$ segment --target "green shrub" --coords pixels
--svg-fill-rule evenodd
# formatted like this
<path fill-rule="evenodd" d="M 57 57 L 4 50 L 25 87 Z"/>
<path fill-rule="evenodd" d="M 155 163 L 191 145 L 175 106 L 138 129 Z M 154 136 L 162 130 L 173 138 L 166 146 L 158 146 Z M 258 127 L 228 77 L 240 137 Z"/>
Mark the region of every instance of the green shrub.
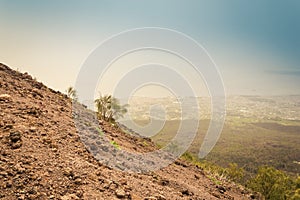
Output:
<path fill-rule="evenodd" d="M 110 141 L 110 144 L 114 146 L 116 149 L 120 150 L 121 149 L 119 145 L 118 146 L 117 142 L 113 141 Z"/>
<path fill-rule="evenodd" d="M 300 200 L 300 177 L 299 175 L 295 181 L 294 180 L 294 185 L 293 189 L 290 193 L 289 197 L 291 197 L 288 199 L 295 200 Z"/>
<path fill-rule="evenodd" d="M 259 168 L 258 172 L 254 178 L 249 180 L 248 185 L 248 187 L 260 193 L 265 196 L 266 199 L 273 200 L 283 200 L 287 199 L 289 194 L 293 188 L 293 181 L 288 175 L 281 171 L 277 170 L 272 167 L 264 166 Z"/>
<path fill-rule="evenodd" d="M 228 168 L 225 169 L 225 172 L 228 178 L 235 182 L 237 182 L 242 183 L 245 175 L 245 172 L 243 168 L 239 168 L 237 164 L 235 163 L 230 163 Z"/>
<path fill-rule="evenodd" d="M 195 156 L 190 153 L 190 152 L 187 151 L 183 154 L 182 154 L 181 158 L 188 161 L 193 163 L 197 160 Z"/>
<path fill-rule="evenodd" d="M 247 181 L 245 175 L 245 171 L 243 168 L 239 168 L 236 163 L 230 163 L 228 167 L 224 168 L 212 163 L 205 160 L 200 160 L 190 152 L 186 152 L 180 157 L 196 165 L 202 169 L 207 173 L 207 177 L 212 180 L 216 184 L 221 184 L 222 179 L 229 179 L 235 182 L 241 183 L 244 185 L 246 181 L 246 187 L 260 193 L 264 196 L 266 200 L 300 200 L 300 176 L 296 179 L 291 178 L 289 175 L 284 172 L 268 166 L 263 166 L 259 168 L 257 173 L 254 178 Z"/>
<path fill-rule="evenodd" d="M 300 200 L 300 188 L 296 189 L 293 193 L 292 195 L 291 193 L 290 199 L 293 200 Z"/>
<path fill-rule="evenodd" d="M 214 182 L 217 184 L 217 179 L 222 179 L 226 178 L 226 169 L 222 167 L 212 163 L 205 160 L 199 160 L 198 157 L 187 151 L 180 157 L 192 163 L 202 169 L 206 172 L 208 173 L 208 178 L 209 178 Z"/>

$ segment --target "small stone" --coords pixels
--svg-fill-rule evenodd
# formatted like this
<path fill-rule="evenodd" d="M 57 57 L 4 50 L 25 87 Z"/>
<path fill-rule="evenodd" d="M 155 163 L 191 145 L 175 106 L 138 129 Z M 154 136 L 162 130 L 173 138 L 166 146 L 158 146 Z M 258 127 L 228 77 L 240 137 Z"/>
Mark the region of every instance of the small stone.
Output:
<path fill-rule="evenodd" d="M 135 194 L 130 194 L 130 199 L 133 200 L 141 200 L 143 199 L 139 196 Z"/>
<path fill-rule="evenodd" d="M 18 174 L 19 172 L 20 174 L 24 172 L 25 171 L 25 167 L 24 169 L 20 164 L 21 163 L 19 163 L 14 166 L 14 167 Z"/>
<path fill-rule="evenodd" d="M 21 147 L 22 146 L 22 142 L 21 141 L 17 141 L 19 142 L 13 143 L 11 145 L 12 150 L 13 149 L 17 149 Z"/>
<path fill-rule="evenodd" d="M 4 102 L 8 101 L 11 101 L 12 99 L 12 97 L 8 94 L 0 94 L 0 101 L 6 101 Z"/>
<path fill-rule="evenodd" d="M 160 194 L 159 194 L 155 196 L 157 199 L 158 200 L 166 200 L 166 197 Z"/>
<path fill-rule="evenodd" d="M 0 176 L 7 177 L 8 175 L 8 173 L 4 171 L 0 171 Z"/>
<path fill-rule="evenodd" d="M 25 194 L 21 194 L 18 198 L 18 200 L 24 200 L 25 198 Z"/>
<path fill-rule="evenodd" d="M 82 184 L 82 179 L 80 178 L 76 178 L 74 182 L 76 182 L 74 183 L 78 185 Z"/>
<path fill-rule="evenodd" d="M 35 127 L 30 127 L 29 130 L 31 132 L 36 132 L 37 128 Z"/>
<path fill-rule="evenodd" d="M 54 149 L 58 149 L 58 145 L 54 143 L 50 143 L 49 147 L 50 145 L 50 148 Z"/>
<path fill-rule="evenodd" d="M 124 177 L 123 179 L 120 179 L 119 182 L 121 185 L 127 185 L 127 181 Z"/>
<path fill-rule="evenodd" d="M 66 194 L 68 195 L 63 195 L 65 196 L 61 197 L 61 200 L 78 200 L 79 199 L 77 195 L 75 194 Z"/>
<path fill-rule="evenodd" d="M 74 173 L 72 169 L 68 167 L 66 169 L 65 167 L 63 174 L 66 176 L 71 177 L 69 176 L 73 177 L 74 175 Z"/>
<path fill-rule="evenodd" d="M 80 199 L 81 198 L 82 200 L 84 192 L 80 190 L 77 190 L 76 192 L 76 196 Z"/>
<path fill-rule="evenodd" d="M 10 141 L 13 143 L 15 143 L 21 140 L 21 133 L 19 132 L 11 132 L 9 136 Z"/>
<path fill-rule="evenodd" d="M 145 197 L 144 200 L 157 200 L 157 198 L 155 197 Z"/>
<path fill-rule="evenodd" d="M 117 189 L 115 192 L 116 196 L 119 198 L 125 198 L 126 194 L 124 190 L 122 189 Z"/>
<path fill-rule="evenodd" d="M 176 160 L 174 163 L 177 165 L 184 167 L 188 167 L 188 165 L 182 161 Z"/>
<path fill-rule="evenodd" d="M 37 192 L 35 188 L 32 188 L 28 190 L 28 193 L 31 194 L 36 194 Z"/>
<path fill-rule="evenodd" d="M 6 124 L 4 127 L 5 130 L 8 130 L 13 128 L 13 124 Z"/>
<path fill-rule="evenodd" d="M 183 190 L 180 192 L 184 195 L 191 195 L 191 193 L 186 189 L 184 190 Z"/>
<path fill-rule="evenodd" d="M 218 194 L 213 192 L 212 195 L 215 196 L 215 197 L 220 199 L 222 197 Z"/>
<path fill-rule="evenodd" d="M 222 186 L 217 186 L 218 190 L 221 194 L 224 194 L 226 192 L 226 188 Z"/>
<path fill-rule="evenodd" d="M 12 180 L 8 180 L 6 183 L 6 188 L 11 188 L 13 183 L 12 184 Z"/>
<path fill-rule="evenodd" d="M 52 142 L 53 141 L 49 138 L 43 138 L 43 143 L 46 144 L 51 144 Z"/>
<path fill-rule="evenodd" d="M 160 183 L 162 186 L 166 186 L 169 185 L 169 180 L 163 179 L 160 181 Z"/>

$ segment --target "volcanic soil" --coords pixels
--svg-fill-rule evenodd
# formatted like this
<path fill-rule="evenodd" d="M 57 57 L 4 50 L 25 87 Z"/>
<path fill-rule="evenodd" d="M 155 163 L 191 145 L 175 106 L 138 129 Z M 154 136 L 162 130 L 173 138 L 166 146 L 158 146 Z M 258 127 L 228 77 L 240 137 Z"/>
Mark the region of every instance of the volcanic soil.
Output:
<path fill-rule="evenodd" d="M 32 78 L 29 74 L 17 72 L 0 63 L 0 199 L 59 199 L 63 200 L 80 199 L 94 200 L 106 199 L 161 200 L 168 199 L 172 200 L 181 199 L 248 199 L 255 198 L 245 188 L 228 181 L 217 184 L 200 168 L 180 159 L 166 167 L 157 171 L 141 173 L 125 172 L 105 165 L 97 160 L 83 143 L 74 122 L 72 111 L 72 101 L 64 94 L 49 88 Z M 105 137 L 119 145 L 122 150 L 143 153 L 158 150 L 151 139 L 140 137 L 138 135 L 126 133 L 119 128 L 108 123 L 99 121 L 99 126 Z"/>

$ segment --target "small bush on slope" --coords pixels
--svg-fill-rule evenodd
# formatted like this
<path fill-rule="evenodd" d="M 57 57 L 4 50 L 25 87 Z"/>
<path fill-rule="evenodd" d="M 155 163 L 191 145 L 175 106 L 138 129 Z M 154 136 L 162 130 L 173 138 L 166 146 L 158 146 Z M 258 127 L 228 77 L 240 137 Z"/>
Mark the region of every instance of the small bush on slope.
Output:
<path fill-rule="evenodd" d="M 300 200 L 300 176 L 296 179 L 291 178 L 289 175 L 284 172 L 268 166 L 264 166 L 259 168 L 257 174 L 251 179 L 247 181 L 246 187 L 251 189 L 262 194 L 268 200 Z M 195 156 L 188 152 L 187 152 L 182 155 L 182 158 L 197 165 L 207 172 L 208 172 L 210 178 L 218 185 L 218 180 L 225 179 L 229 179 L 237 183 L 246 183 L 244 169 L 238 167 L 237 163 L 230 163 L 228 168 L 224 168 L 204 160 L 200 161 Z"/>
<path fill-rule="evenodd" d="M 299 181 L 299 176 L 297 180 L 294 180 L 285 173 L 272 167 L 264 166 L 260 167 L 255 177 L 249 180 L 247 186 L 252 189 L 259 192 L 264 195 L 266 199 L 271 200 L 275 200 L 296 199 L 300 199 L 299 196 L 297 198 L 297 190 L 299 190 L 299 182 L 297 185 L 297 181 Z"/>

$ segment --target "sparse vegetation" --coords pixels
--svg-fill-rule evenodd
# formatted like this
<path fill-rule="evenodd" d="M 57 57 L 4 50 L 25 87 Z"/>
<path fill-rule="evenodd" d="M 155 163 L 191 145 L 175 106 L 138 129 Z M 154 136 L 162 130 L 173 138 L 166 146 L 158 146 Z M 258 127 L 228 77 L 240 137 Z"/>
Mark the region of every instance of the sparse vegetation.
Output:
<path fill-rule="evenodd" d="M 282 171 L 276 169 L 272 167 L 264 166 L 259 168 L 258 172 L 255 177 L 250 180 L 249 181 L 247 185 L 247 186 L 255 191 L 259 192 L 264 195 L 266 199 L 270 200 L 274 200 L 274 199 L 278 200 L 293 199 L 297 199 L 299 196 L 299 176 L 297 180 L 293 180 L 292 178 Z"/>
<path fill-rule="evenodd" d="M 114 97 L 113 97 L 110 95 L 103 95 L 105 96 L 99 95 L 101 96 L 97 99 L 95 101 L 96 106 L 97 110 L 97 114 L 99 119 L 102 120 L 109 122 L 114 123 L 117 119 L 122 118 L 127 111 L 127 104 L 123 105 L 120 104 L 119 100 Z"/>
<path fill-rule="evenodd" d="M 230 179 L 234 181 L 235 182 L 242 183 L 244 182 L 245 172 L 243 168 L 239 168 L 237 164 L 235 163 L 229 163 L 229 167 L 225 169 L 226 174 L 229 178 Z"/>
<path fill-rule="evenodd" d="M 104 133 L 100 128 L 96 127 L 95 128 L 98 132 L 101 137 L 102 135 L 103 137 Z"/>
<path fill-rule="evenodd" d="M 144 146 L 149 146 L 148 142 L 144 140 L 143 143 Z"/>
<path fill-rule="evenodd" d="M 211 179 L 215 184 L 221 184 L 221 180 L 230 180 L 240 184 L 244 185 L 248 188 L 260 193 L 268 200 L 284 200 L 288 199 L 295 200 L 300 200 L 300 176 L 294 179 L 283 171 L 274 168 L 269 166 L 264 166 L 260 167 L 254 177 L 245 181 L 245 169 L 241 168 L 235 163 L 230 163 L 227 169 L 212 163 L 205 160 L 200 160 L 189 152 L 186 152 L 180 157 L 190 162 L 191 162 L 201 168 L 207 173 L 207 177 Z"/>
<path fill-rule="evenodd" d="M 77 101 L 78 100 L 77 91 L 71 86 L 67 88 L 66 92 L 68 97 L 74 100 L 75 101 Z"/>
<path fill-rule="evenodd" d="M 226 122 L 220 137 L 217 143 L 205 159 L 210 162 L 226 168 L 229 163 L 236 163 L 245 170 L 245 179 L 248 179 L 256 173 L 259 166 L 267 165 L 286 172 L 292 176 L 295 176 L 300 173 L 299 154 L 300 148 L 299 143 L 300 135 L 296 133 L 287 126 L 284 130 L 280 131 L 277 130 L 277 126 L 272 126 L 273 129 L 259 126 L 261 125 L 257 123 L 253 123 L 253 120 L 247 119 L 239 119 L 235 118 L 231 119 L 229 116 L 229 122 Z M 162 130 L 151 138 L 158 144 L 163 146 L 175 136 L 181 122 L 174 120 L 165 121 L 165 124 Z M 205 134 L 209 126 L 209 120 L 201 120 L 198 132 L 192 144 L 189 148 L 188 151 L 194 155 L 197 156 Z M 293 126 L 300 128 L 300 121 L 293 121 Z M 235 121 L 236 124 L 232 125 L 230 121 Z M 283 121 L 286 123 L 291 123 L 291 121 Z M 191 122 L 187 121 L 183 122 L 187 124 Z"/>
<path fill-rule="evenodd" d="M 119 145 L 116 141 L 110 141 L 110 144 L 114 146 L 117 150 L 120 150 L 121 149 Z"/>
<path fill-rule="evenodd" d="M 194 163 L 197 161 L 197 158 L 189 152 L 187 151 L 180 157 L 183 158 L 183 159 L 188 161 Z"/>

